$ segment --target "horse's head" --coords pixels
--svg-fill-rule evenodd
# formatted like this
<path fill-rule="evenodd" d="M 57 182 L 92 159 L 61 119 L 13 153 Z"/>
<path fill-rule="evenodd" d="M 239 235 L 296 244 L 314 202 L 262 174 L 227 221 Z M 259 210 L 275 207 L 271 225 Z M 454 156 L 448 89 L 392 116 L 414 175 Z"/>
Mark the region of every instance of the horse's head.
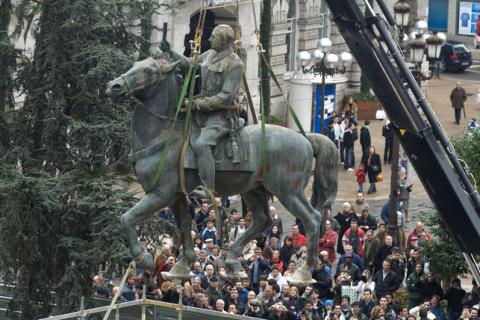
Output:
<path fill-rule="evenodd" d="M 163 81 L 167 78 L 167 75 L 173 71 L 180 61 L 170 63 L 163 59 L 146 58 L 147 59 L 134 63 L 133 67 L 119 77 L 111 81 L 107 85 L 106 94 L 112 98 L 116 98 L 121 96 L 138 94 L 146 89 L 150 88 L 151 86 Z"/>

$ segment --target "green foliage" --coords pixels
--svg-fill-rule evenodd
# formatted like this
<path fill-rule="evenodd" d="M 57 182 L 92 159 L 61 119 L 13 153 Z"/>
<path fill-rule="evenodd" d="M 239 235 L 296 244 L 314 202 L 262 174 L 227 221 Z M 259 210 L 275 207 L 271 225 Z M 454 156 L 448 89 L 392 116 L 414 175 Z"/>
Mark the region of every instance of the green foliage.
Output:
<path fill-rule="evenodd" d="M 479 158 L 480 150 L 480 131 L 470 129 L 467 133 L 459 138 L 453 140 L 454 147 L 460 156 L 466 163 L 475 180 L 480 184 L 480 156 Z M 477 190 L 480 190 L 478 184 L 477 186 Z"/>
<path fill-rule="evenodd" d="M 113 103 L 104 93 L 106 83 L 126 71 L 139 55 L 139 48 L 147 54 L 146 38 L 138 37 L 128 29 L 131 20 L 142 17 L 145 30 L 154 30 L 150 25 L 152 10 L 136 11 L 125 10 L 124 6 L 137 7 L 147 5 L 143 0 L 130 0 L 122 2 L 111 0 L 49 0 L 37 1 L 21 0 L 17 7 L 8 9 L 9 16 L 15 12 L 20 20 L 16 36 L 32 26 L 31 12 L 39 12 L 35 32 L 35 50 L 31 61 L 15 52 L 20 59 L 11 59 L 4 65 L 0 63 L 0 68 L 11 68 L 17 76 L 13 84 L 26 95 L 23 108 L 0 118 L 1 141 L 0 172 L 0 279 L 15 284 L 14 299 L 9 307 L 17 318 L 33 319 L 51 314 L 52 290 L 57 292 L 57 314 L 79 309 L 80 297 L 92 297 L 91 278 L 103 262 L 114 267 L 122 263 L 128 255 L 120 225 L 120 217 L 139 200 L 129 190 L 132 171 L 127 159 L 130 143 L 130 120 L 134 102 L 129 100 Z M 6 50 L 0 50 L 2 60 Z"/>
<path fill-rule="evenodd" d="M 429 268 L 433 272 L 442 280 L 449 280 L 454 277 L 465 274 L 468 270 L 461 251 L 460 251 L 442 219 L 440 217 L 437 212 L 430 212 L 422 216 L 424 221 L 432 235 L 433 239 L 424 243 L 421 250 L 423 255 L 427 257 L 430 264 Z"/>

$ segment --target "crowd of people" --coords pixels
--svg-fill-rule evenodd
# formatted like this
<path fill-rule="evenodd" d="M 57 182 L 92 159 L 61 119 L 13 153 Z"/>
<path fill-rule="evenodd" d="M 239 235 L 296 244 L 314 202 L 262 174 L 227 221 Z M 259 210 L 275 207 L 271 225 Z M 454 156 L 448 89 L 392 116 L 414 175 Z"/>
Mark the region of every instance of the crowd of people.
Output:
<path fill-rule="evenodd" d="M 222 278 L 229 244 L 238 239 L 253 222 L 251 212 L 243 214 L 234 209 L 229 210 L 221 225 L 220 231 L 216 229 L 217 221 L 227 209 L 220 205 L 216 212 L 209 203 L 203 203 L 194 211 L 192 236 L 195 246 L 196 261 L 192 265 L 189 280 L 180 285 L 162 277 L 161 272 L 170 270 L 180 255 L 168 236 L 163 235 L 161 249 L 151 252 L 155 257 L 155 271 L 140 270 L 138 274 L 131 274 L 122 289 L 120 299 L 126 301 L 141 298 L 146 285 L 148 298 L 175 303 L 181 298 L 184 305 L 227 313 L 266 319 L 333 319 L 337 320 L 450 319 L 477 319 L 480 290 L 476 288 L 468 295 L 461 287 L 459 279 L 454 279 L 446 292 L 429 269 L 421 249 L 431 238 L 420 220 L 409 234 L 404 245 L 395 246 L 385 224 L 377 222 L 360 192 L 354 204 L 344 203 L 339 213 L 328 215 L 318 245 L 318 267 L 310 271 L 315 282 L 305 287 L 300 287 L 290 284 L 288 280 L 305 261 L 307 239 L 301 223 L 288 227 L 284 226 L 273 205 L 269 208 L 272 224 L 246 246 L 240 259 L 248 278 L 231 281 Z M 119 288 L 109 288 L 98 274 L 94 279 L 97 295 L 110 297 Z M 165 217 L 170 217 L 170 211 L 166 208 L 161 214 Z"/>
<path fill-rule="evenodd" d="M 345 201 L 337 214 L 327 210 L 318 245 L 318 266 L 310 272 L 314 282 L 306 286 L 295 285 L 288 280 L 305 261 L 307 240 L 303 226 L 299 221 L 290 227 L 284 225 L 274 206 L 269 207 L 272 223 L 245 246 L 239 260 L 248 277 L 232 281 L 223 277 L 230 245 L 241 237 L 254 221 L 253 213 L 246 208 L 241 212 L 229 207 L 228 198 L 216 198 L 216 206 L 193 198 L 189 206 L 192 217 L 192 236 L 196 260 L 192 265 L 188 280 L 177 284 L 163 277 L 162 272 L 169 271 L 182 254 L 168 234 L 162 233 L 156 241 L 160 248 L 155 250 L 143 239 L 146 251 L 151 253 L 155 262 L 155 270 L 138 270 L 137 274 L 130 274 L 121 288 L 115 287 L 100 274 L 92 278 L 97 296 L 110 297 L 121 289 L 120 299 L 124 301 L 139 299 L 142 295 L 166 302 L 177 303 L 181 300 L 184 305 L 226 313 L 275 320 L 292 319 L 317 320 L 411 320 L 424 319 L 477 320 L 480 289 L 475 286 L 469 293 L 462 289 L 460 280 L 456 277 L 444 290 L 431 271 L 422 249 L 432 238 L 419 220 L 404 243 L 395 243 L 387 227 L 389 223 L 388 205 L 374 215 L 364 197 L 364 184 L 369 182 L 368 194 L 375 193 L 382 167 L 391 163 L 393 132 L 387 120 L 382 130 L 385 141 L 383 161 L 372 145 L 368 119 L 358 132 L 357 114 L 359 109 L 351 98 L 346 101 L 342 115 L 333 114 L 325 134 L 337 145 L 345 171 L 354 171 L 358 186 L 357 198 L 351 203 Z M 408 165 L 401 158 L 398 191 L 398 216 L 408 218 L 408 201 L 412 186 L 408 178 Z M 359 166 L 355 169 L 354 142 L 359 139 L 362 150 Z M 168 207 L 159 212 L 159 218 L 173 222 L 173 213 Z"/>

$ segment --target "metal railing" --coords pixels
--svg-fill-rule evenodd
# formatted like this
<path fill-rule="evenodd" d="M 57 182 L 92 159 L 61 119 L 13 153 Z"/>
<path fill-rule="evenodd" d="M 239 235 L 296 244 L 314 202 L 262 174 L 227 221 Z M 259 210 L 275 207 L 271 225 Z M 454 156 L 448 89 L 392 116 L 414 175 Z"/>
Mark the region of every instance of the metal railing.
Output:
<path fill-rule="evenodd" d="M 111 308 L 113 312 L 109 318 L 117 320 L 124 319 L 139 319 L 143 320 L 148 319 L 175 320 L 200 320 L 241 319 L 254 319 L 254 318 L 209 310 L 192 307 L 183 305 L 181 294 L 177 304 L 148 299 L 144 295 L 141 299 L 125 302 L 120 302 L 112 306 L 108 305 L 87 309 L 81 308 L 79 311 L 58 315 L 47 317 L 39 320 L 51 320 L 74 319 L 83 320 L 92 315 L 98 314 L 100 317 Z M 121 310 L 126 310 L 122 315 Z"/>

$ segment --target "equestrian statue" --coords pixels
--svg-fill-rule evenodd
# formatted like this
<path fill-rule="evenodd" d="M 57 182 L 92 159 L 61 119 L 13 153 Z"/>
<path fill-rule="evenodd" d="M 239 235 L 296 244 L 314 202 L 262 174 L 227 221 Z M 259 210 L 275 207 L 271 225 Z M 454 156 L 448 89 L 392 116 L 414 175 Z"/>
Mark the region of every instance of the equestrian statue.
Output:
<path fill-rule="evenodd" d="M 254 221 L 243 235 L 229 247 L 224 277 L 234 279 L 246 277 L 238 258 L 247 244 L 271 224 L 267 201 L 270 194 L 274 195 L 289 211 L 304 224 L 308 242 L 306 261 L 291 278 L 292 282 L 312 282 L 311 272 L 317 265 L 317 251 L 322 219 L 321 211 L 332 204 L 336 197 L 339 158 L 337 148 L 327 137 L 319 134 L 309 134 L 305 137 L 291 129 L 273 125 L 266 125 L 264 137 L 260 125 L 243 126 L 239 120 L 236 102 L 243 70 L 242 62 L 233 50 L 234 33 L 230 26 L 220 25 L 213 30 L 210 40 L 212 49 L 198 56 L 197 60 L 189 59 L 163 45 L 161 54 L 135 63 L 131 69 L 116 79 L 108 83 L 106 93 L 113 98 L 132 95 L 140 102 L 134 110 L 132 122 L 132 158 L 138 181 L 147 192 L 139 202 L 121 217 L 121 223 L 128 240 L 131 254 L 136 261 L 148 269 L 153 269 L 153 258 L 139 244 L 135 227 L 139 222 L 165 206 L 171 206 L 180 197 L 185 197 L 180 190 L 180 177 L 183 173 L 186 190 L 204 198 L 206 193 L 222 196 L 241 194 L 247 205 L 254 212 Z M 174 121 L 180 94 L 179 68 L 188 68 L 193 61 L 197 61 L 201 71 L 201 94 L 195 98 L 192 108 L 191 127 L 187 150 L 183 153 L 185 113 L 180 113 L 179 121 Z M 175 220 L 181 234 L 182 248 L 182 257 L 170 271 L 170 275 L 188 275 L 195 258 L 191 236 L 192 217 L 183 209 L 175 213 Z M 308 200 L 304 192 L 312 172 L 312 162 L 315 157 L 315 162 L 312 200 Z M 162 161 L 161 177 L 151 191 L 148 187 Z M 266 152 L 262 152 L 262 138 L 266 138 Z M 165 160 L 161 160 L 164 148 L 168 148 Z"/>

